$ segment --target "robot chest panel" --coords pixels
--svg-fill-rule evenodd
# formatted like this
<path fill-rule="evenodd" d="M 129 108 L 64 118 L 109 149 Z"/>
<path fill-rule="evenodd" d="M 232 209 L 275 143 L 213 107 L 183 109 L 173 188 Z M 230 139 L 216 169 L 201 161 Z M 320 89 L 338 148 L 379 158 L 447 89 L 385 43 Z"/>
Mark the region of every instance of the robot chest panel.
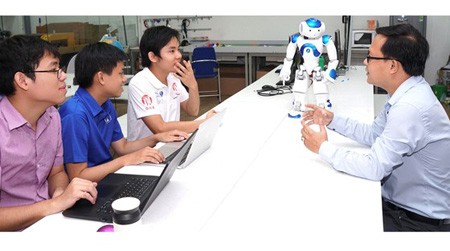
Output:
<path fill-rule="evenodd" d="M 317 58 L 322 54 L 323 50 L 323 45 L 321 41 L 319 40 L 304 40 L 299 42 L 301 42 L 302 43 L 298 45 L 299 51 L 304 59 L 311 58 Z"/>

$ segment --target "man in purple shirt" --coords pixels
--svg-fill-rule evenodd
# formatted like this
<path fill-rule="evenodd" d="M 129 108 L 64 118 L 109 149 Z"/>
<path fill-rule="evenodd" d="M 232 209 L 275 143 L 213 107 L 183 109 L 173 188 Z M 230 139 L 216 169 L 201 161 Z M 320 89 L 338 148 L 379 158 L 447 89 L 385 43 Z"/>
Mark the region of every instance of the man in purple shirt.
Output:
<path fill-rule="evenodd" d="M 69 208 L 78 200 L 84 198 L 95 204 L 97 196 L 96 183 L 81 179 L 73 179 L 70 183 L 63 167 L 63 155 L 60 116 L 54 106 L 63 102 L 66 94 L 65 73 L 59 66 L 60 55 L 56 48 L 47 42 L 32 36 L 18 35 L 5 40 L 0 46 L 0 96 L 4 96 L 0 101 L 0 231 L 14 231 L 24 229 L 47 215 L 53 214 Z"/>

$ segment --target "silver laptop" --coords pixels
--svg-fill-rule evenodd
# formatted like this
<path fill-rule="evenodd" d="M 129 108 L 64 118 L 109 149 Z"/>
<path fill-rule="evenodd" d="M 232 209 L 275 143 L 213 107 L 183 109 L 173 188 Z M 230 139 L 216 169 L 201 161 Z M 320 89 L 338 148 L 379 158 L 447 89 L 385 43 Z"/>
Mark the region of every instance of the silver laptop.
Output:
<path fill-rule="evenodd" d="M 226 110 L 224 109 L 212 117 L 201 123 L 196 133 L 195 138 L 191 142 L 191 144 L 180 163 L 178 168 L 185 168 L 201 155 L 204 152 L 209 149 L 212 144 L 216 134 L 221 124 Z M 165 157 L 166 161 L 171 160 L 172 156 L 176 154 L 178 149 L 182 146 L 184 142 L 171 142 L 165 144 L 161 147 L 159 149 Z"/>

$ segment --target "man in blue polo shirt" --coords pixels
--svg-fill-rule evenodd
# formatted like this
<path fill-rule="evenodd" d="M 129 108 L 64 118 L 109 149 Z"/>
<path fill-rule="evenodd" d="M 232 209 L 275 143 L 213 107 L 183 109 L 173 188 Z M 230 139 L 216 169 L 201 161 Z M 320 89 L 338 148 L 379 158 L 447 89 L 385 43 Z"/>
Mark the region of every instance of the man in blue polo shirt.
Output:
<path fill-rule="evenodd" d="M 117 119 L 117 115 L 110 98 L 120 96 L 123 91 L 123 86 L 126 80 L 123 71 L 126 56 L 123 51 L 111 45 L 102 42 L 86 46 L 77 55 L 75 66 L 75 77 L 79 84 L 79 88 L 73 97 L 63 104 L 59 110 L 62 121 L 62 134 L 64 150 L 64 162 L 69 178 L 79 177 L 98 182 L 108 174 L 116 171 L 126 165 L 139 164 L 144 162 L 161 163 L 165 157 L 157 150 L 150 147 L 161 141 L 165 142 L 182 140 L 188 137 L 187 133 L 176 130 L 164 133 L 157 134 L 135 141 L 127 141 L 124 137 Z M 120 157 L 113 159 L 110 152 L 110 146 Z"/>

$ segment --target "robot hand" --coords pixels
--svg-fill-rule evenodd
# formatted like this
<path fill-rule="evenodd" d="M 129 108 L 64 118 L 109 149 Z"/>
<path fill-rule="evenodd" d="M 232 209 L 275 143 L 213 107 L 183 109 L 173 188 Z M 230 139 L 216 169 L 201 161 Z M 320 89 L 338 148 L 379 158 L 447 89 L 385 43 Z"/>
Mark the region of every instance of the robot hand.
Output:
<path fill-rule="evenodd" d="M 280 75 L 279 76 L 282 81 L 288 81 L 290 80 L 290 76 L 291 72 L 290 66 L 288 66 L 285 64 L 284 64 L 280 72 Z"/>
<path fill-rule="evenodd" d="M 324 74 L 324 76 L 328 82 L 335 83 L 335 79 L 337 78 L 337 74 L 335 69 L 327 69 Z"/>
<path fill-rule="evenodd" d="M 283 66 L 280 72 L 280 74 L 279 76 L 282 81 L 288 81 L 290 80 L 291 68 L 293 61 L 292 59 L 285 58 L 283 64 Z"/>

